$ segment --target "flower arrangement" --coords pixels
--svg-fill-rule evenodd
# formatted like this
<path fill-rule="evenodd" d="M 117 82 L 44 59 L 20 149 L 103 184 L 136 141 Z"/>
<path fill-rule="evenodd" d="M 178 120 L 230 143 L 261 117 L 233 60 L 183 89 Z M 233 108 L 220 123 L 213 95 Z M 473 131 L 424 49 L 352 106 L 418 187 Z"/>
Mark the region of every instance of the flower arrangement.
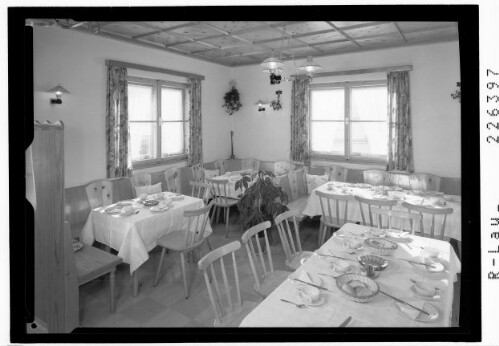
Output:
<path fill-rule="evenodd" d="M 456 84 L 458 88 L 455 93 L 451 94 L 451 97 L 454 99 L 458 99 L 459 103 L 461 103 L 461 84 L 462 83 L 458 82 Z"/>
<path fill-rule="evenodd" d="M 237 112 L 242 106 L 239 93 L 236 87 L 236 83 L 235 81 L 231 81 L 230 86 L 231 84 L 231 90 L 227 92 L 224 96 L 224 104 L 221 106 L 227 109 L 225 111 L 231 115 L 235 112 Z"/>

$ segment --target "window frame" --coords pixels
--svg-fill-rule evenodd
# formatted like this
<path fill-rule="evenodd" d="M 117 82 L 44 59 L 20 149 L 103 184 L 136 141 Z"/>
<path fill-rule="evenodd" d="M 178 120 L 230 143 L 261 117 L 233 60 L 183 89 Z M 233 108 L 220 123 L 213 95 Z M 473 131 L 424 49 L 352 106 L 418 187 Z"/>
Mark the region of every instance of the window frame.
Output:
<path fill-rule="evenodd" d="M 311 95 L 310 95 L 309 126 L 310 131 L 309 142 L 309 146 L 312 159 L 319 160 L 328 160 L 351 163 L 372 164 L 387 164 L 387 156 L 373 156 L 367 157 L 352 155 L 351 150 L 351 123 L 360 122 L 383 122 L 379 120 L 351 120 L 350 114 L 351 112 L 351 89 L 357 87 L 382 86 L 387 86 L 387 79 L 381 79 L 379 80 L 355 81 L 320 83 L 310 84 L 310 94 L 314 90 L 319 90 L 344 89 L 344 117 L 343 121 L 339 120 L 312 120 L 311 114 L 313 105 L 311 101 Z M 312 138 L 311 131 L 313 122 L 343 122 L 344 126 L 344 155 L 334 154 L 330 152 L 312 151 Z M 386 120 L 388 123 L 388 114 Z"/>
<path fill-rule="evenodd" d="M 153 87 L 155 106 L 155 119 L 151 121 L 147 120 L 129 120 L 129 123 L 151 123 L 156 125 L 156 157 L 150 159 L 140 160 L 132 160 L 132 166 L 137 169 L 152 167 L 160 165 L 171 164 L 188 160 L 188 125 L 190 120 L 188 117 L 188 108 L 186 103 L 188 90 L 188 83 L 175 82 L 159 79 L 131 76 L 127 76 L 127 84 L 149 85 Z M 165 122 L 179 122 L 183 123 L 183 153 L 164 156 L 162 152 L 162 124 Z M 166 87 L 183 91 L 182 92 L 183 115 L 182 120 L 163 120 L 161 116 L 162 101 L 161 96 L 162 87 Z"/>

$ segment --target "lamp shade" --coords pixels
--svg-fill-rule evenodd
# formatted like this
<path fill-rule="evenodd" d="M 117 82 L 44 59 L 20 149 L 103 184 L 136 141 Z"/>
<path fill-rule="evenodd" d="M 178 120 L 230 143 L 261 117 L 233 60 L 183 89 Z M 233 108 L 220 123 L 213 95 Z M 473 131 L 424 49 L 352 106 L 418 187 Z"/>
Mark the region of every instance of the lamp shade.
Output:
<path fill-rule="evenodd" d="M 262 72 L 270 74 L 274 73 L 272 74 L 280 75 L 284 70 L 281 68 L 276 68 L 272 69 L 266 68 L 261 70 L 263 71 Z"/>
<path fill-rule="evenodd" d="M 265 106 L 266 104 L 265 102 L 260 99 L 255 103 L 256 106 L 261 107 Z"/>
<path fill-rule="evenodd" d="M 63 95 L 61 94 L 65 93 L 69 94 L 70 92 L 63 87 L 60 84 L 50 90 L 49 92 L 52 92 L 56 94 L 57 95 Z"/>
<path fill-rule="evenodd" d="M 305 62 L 301 65 L 298 68 L 298 70 L 307 72 L 308 73 L 313 73 L 323 67 L 313 61 L 313 57 L 312 56 L 308 56 L 306 62 Z"/>
<path fill-rule="evenodd" d="M 284 65 L 279 59 L 273 56 L 271 56 L 263 61 L 260 65 L 266 69 L 272 70 L 279 69 L 283 70 L 282 69 Z"/>

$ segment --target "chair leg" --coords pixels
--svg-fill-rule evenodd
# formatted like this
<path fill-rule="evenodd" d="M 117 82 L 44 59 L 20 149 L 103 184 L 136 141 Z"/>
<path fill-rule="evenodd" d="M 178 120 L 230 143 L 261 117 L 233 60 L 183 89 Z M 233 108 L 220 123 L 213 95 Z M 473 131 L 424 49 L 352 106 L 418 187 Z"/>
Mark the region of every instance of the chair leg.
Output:
<path fill-rule="evenodd" d="M 187 299 L 189 298 L 187 284 L 186 275 L 186 271 L 185 262 L 184 253 L 181 252 L 180 254 L 181 260 L 182 273 L 183 277 L 184 288 L 185 298 Z"/>
<path fill-rule="evenodd" d="M 132 287 L 133 291 L 132 293 L 134 298 L 135 297 L 138 295 L 138 269 L 132 273 L 132 278 L 133 284 L 132 282 L 133 289 Z"/>
<path fill-rule="evenodd" d="M 110 272 L 110 310 L 112 314 L 115 310 L 115 273 L 116 267 L 114 267 Z"/>
<path fill-rule="evenodd" d="M 160 259 L 157 271 L 155 280 L 153 286 L 156 287 L 159 277 L 159 276 L 161 269 L 164 258 L 165 252 L 165 248 L 162 248 L 161 256 Z"/>
<path fill-rule="evenodd" d="M 211 219 L 210 220 L 210 224 L 214 224 L 213 223 L 215 216 L 217 208 L 216 204 L 212 211 Z"/>
<path fill-rule="evenodd" d="M 325 224 L 324 227 L 322 234 L 322 237 L 320 242 L 320 246 L 322 246 L 324 244 L 326 237 L 326 235 L 328 231 L 328 228 Z"/>
<path fill-rule="evenodd" d="M 227 207 L 226 210 L 226 238 L 228 238 L 228 231 L 229 219 L 230 211 L 230 207 Z"/>
<path fill-rule="evenodd" d="M 212 252 L 212 248 L 208 238 L 206 238 L 206 242 L 210 252 L 211 250 Z"/>
<path fill-rule="evenodd" d="M 217 208 L 217 212 L 216 223 L 218 224 L 220 220 L 220 210 L 223 208 L 219 207 Z"/>

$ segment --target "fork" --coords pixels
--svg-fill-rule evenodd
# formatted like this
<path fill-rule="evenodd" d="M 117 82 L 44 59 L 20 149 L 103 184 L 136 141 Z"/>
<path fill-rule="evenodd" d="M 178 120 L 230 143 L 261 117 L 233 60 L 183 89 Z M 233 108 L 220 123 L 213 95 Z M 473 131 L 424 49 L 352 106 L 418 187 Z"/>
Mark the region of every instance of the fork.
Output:
<path fill-rule="evenodd" d="M 307 306 L 304 304 L 298 304 L 294 302 L 283 299 L 280 299 L 281 301 L 289 303 L 294 305 L 298 308 L 304 308 Z"/>

